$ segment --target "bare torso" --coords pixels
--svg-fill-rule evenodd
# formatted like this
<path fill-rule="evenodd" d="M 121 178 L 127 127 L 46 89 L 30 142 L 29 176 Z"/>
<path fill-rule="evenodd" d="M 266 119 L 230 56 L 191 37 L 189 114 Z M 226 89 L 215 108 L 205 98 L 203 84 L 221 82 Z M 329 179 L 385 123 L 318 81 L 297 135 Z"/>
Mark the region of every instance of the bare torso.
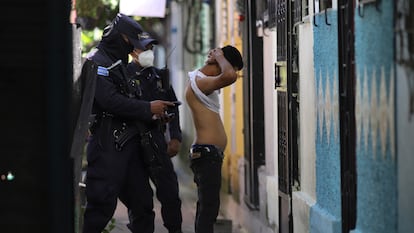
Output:
<path fill-rule="evenodd" d="M 194 140 L 194 144 L 209 144 L 214 145 L 224 150 L 226 146 L 227 142 L 227 138 L 222 121 L 219 114 L 212 111 L 202 104 L 195 95 L 189 83 L 186 90 L 186 99 L 187 103 L 191 110 L 195 128 L 196 132 L 196 135 Z"/>

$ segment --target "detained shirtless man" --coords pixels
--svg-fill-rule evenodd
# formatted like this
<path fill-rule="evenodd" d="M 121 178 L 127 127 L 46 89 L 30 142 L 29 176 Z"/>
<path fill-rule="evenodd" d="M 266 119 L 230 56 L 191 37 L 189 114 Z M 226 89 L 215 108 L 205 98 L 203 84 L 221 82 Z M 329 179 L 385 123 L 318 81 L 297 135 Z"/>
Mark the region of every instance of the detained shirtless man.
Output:
<path fill-rule="evenodd" d="M 224 157 L 223 152 L 227 143 L 227 138 L 221 118 L 219 114 L 220 108 L 218 94 L 218 90 L 234 83 L 237 78 L 236 72 L 243 68 L 243 61 L 240 52 L 235 48 L 231 46 L 224 46 L 226 47 L 212 49 L 208 54 L 206 62 L 204 66 L 189 73 L 189 80 L 186 92 L 186 100 L 191 110 L 195 129 L 195 138 L 190 150 L 190 165 L 194 175 L 194 180 L 197 185 L 198 195 L 195 224 L 195 233 L 213 233 L 214 224 L 218 215 L 220 203 L 221 171 L 222 163 Z"/>

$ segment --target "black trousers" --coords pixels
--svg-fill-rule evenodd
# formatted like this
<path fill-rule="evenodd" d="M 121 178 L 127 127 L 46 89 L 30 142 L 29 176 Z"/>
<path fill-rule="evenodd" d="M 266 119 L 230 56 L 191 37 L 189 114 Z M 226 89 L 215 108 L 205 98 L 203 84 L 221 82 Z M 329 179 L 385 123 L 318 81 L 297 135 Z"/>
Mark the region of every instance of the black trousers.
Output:
<path fill-rule="evenodd" d="M 86 190 L 87 204 L 84 217 L 83 233 L 101 233 L 107 224 L 112 218 L 116 208 L 118 198 L 123 202 L 128 209 L 130 219 L 130 223 L 128 226 L 133 233 L 153 233 L 154 229 L 153 192 L 149 183 L 149 175 L 142 162 L 139 156 L 141 150 L 138 138 L 133 138 L 125 145 L 121 151 L 116 150 L 113 139 L 110 135 L 101 134 L 107 138 L 100 138 L 98 129 L 97 135 L 92 136 L 87 148 L 87 157 L 88 163 L 86 183 Z"/>
<path fill-rule="evenodd" d="M 179 189 L 178 180 L 170 157 L 167 153 L 167 145 L 164 136 L 162 132 L 156 133 L 153 133 L 154 139 L 158 145 L 163 167 L 152 179 L 155 185 L 156 189 L 156 195 L 161 204 L 161 214 L 165 227 L 171 232 L 176 232 L 182 229 L 182 223 L 181 200 L 179 196 Z"/>
<path fill-rule="evenodd" d="M 201 145 L 197 144 L 192 146 L 190 157 L 190 165 L 194 175 L 194 181 L 197 185 L 198 197 L 195 221 L 195 233 L 213 233 L 214 229 L 214 224 L 219 212 L 220 202 L 221 172 L 223 157 L 223 151 L 212 145 Z"/>

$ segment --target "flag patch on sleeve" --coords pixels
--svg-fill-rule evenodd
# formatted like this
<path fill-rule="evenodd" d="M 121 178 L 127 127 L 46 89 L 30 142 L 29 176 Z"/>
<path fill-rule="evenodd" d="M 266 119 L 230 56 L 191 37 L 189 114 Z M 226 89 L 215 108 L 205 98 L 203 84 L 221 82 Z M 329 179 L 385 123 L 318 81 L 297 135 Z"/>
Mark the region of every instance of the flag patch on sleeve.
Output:
<path fill-rule="evenodd" d="M 109 76 L 109 72 L 107 68 L 106 67 L 98 66 L 97 73 L 98 75 L 105 76 Z"/>

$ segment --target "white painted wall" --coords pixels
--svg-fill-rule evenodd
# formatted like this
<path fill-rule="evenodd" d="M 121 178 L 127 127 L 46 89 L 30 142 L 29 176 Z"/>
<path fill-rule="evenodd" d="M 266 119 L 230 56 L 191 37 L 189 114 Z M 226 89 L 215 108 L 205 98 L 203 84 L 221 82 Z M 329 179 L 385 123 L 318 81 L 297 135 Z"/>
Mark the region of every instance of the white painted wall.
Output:
<path fill-rule="evenodd" d="M 313 51 L 313 28 L 310 20 L 305 19 L 305 23 L 299 26 L 299 52 L 300 92 L 299 96 L 300 102 L 300 168 L 301 186 L 299 191 L 293 192 L 292 197 L 292 203 L 294 227 L 294 232 L 301 233 L 309 232 L 309 219 L 310 207 L 316 202 L 316 181 L 315 160 L 316 156 L 315 143 L 316 121 L 315 95 L 316 95 L 314 74 Z"/>
<path fill-rule="evenodd" d="M 316 107 L 315 99 L 316 93 L 315 84 L 313 56 L 313 28 L 311 23 L 308 22 L 300 26 L 299 56 L 300 70 L 300 136 L 300 144 L 301 148 L 300 153 L 301 165 L 301 190 L 308 193 L 314 199 L 316 199 L 316 176 L 315 165 L 316 151 L 315 146 L 316 124 Z"/>
<path fill-rule="evenodd" d="M 397 106 L 397 117 L 396 121 L 397 127 L 397 149 L 398 171 L 398 224 L 400 233 L 412 232 L 414 225 L 413 221 L 414 211 L 414 204 L 413 200 L 414 194 L 414 179 L 412 175 L 414 160 L 414 146 L 413 142 L 414 132 L 414 114 L 409 112 L 409 95 L 413 90 L 414 70 L 406 67 L 397 66 L 397 77 L 396 81 L 397 87 L 396 93 L 397 93 L 396 99 Z M 411 81 L 411 86 L 409 82 L 409 81 Z"/>
<path fill-rule="evenodd" d="M 180 115 L 180 123 L 183 134 L 183 140 L 189 140 L 190 144 L 194 138 L 193 135 L 194 131 L 193 127 L 191 114 L 187 104 L 185 104 L 184 91 L 188 80 L 188 76 L 187 72 L 194 68 L 192 62 L 183 62 L 185 56 L 188 60 L 189 56 L 185 54 L 186 52 L 183 46 L 184 24 L 183 22 L 188 16 L 184 14 L 184 9 L 182 4 L 172 1 L 170 5 L 171 17 L 169 30 L 170 42 L 165 54 L 170 55 L 167 61 L 167 64 L 170 70 L 170 80 L 178 99 L 184 103 L 179 107 Z M 187 150 L 183 146 L 182 149 Z"/>
<path fill-rule="evenodd" d="M 265 185 L 266 185 L 266 191 L 267 213 L 269 224 L 278 226 L 278 208 L 279 210 L 278 199 L 277 158 L 277 102 L 274 78 L 275 71 L 274 70 L 274 65 L 276 61 L 276 31 L 274 30 L 264 29 L 263 36 L 263 59 L 264 89 L 264 102 L 265 116 L 264 114 L 265 142 L 266 167 L 265 169 L 267 177 Z"/>
<path fill-rule="evenodd" d="M 265 28 L 263 35 L 263 74 L 264 82 L 263 81 L 264 89 L 264 105 L 265 113 L 264 117 L 265 131 L 265 137 L 266 171 L 269 176 L 273 176 L 277 175 L 277 108 L 276 93 L 274 79 L 274 65 L 276 61 L 276 30 L 271 31 Z"/>

